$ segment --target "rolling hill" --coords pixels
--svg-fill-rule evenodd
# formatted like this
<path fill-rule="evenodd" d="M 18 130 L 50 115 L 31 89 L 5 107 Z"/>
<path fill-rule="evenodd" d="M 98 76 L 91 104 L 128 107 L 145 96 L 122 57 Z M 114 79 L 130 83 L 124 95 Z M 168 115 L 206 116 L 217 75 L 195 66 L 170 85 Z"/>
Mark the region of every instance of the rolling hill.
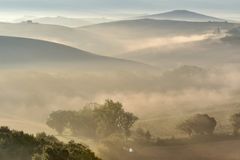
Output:
<path fill-rule="evenodd" d="M 137 19 L 135 20 L 127 20 L 112 22 L 98 24 L 89 26 L 74 28 L 67 27 L 55 25 L 41 24 L 28 22 L 22 23 L 0 23 L 0 35 L 7 36 L 30 38 L 37 39 L 59 43 L 63 44 L 84 50 L 90 52 L 100 54 L 106 56 L 117 56 L 130 51 L 140 49 L 135 47 L 143 46 L 141 43 L 146 44 L 152 43 L 152 39 L 153 40 L 160 38 L 166 38 L 180 36 L 189 37 L 204 34 L 213 33 L 220 28 L 222 31 L 229 30 L 238 26 L 239 24 L 223 22 L 190 22 L 166 20 L 146 19 Z M 168 40 L 163 40 L 166 42 Z"/>
<path fill-rule="evenodd" d="M 238 64 L 240 60 L 239 51 L 240 48 L 239 45 L 240 38 L 233 36 L 226 36 L 219 39 L 206 39 L 198 41 L 182 43 L 178 44 L 161 46 L 162 45 L 141 49 L 126 53 L 121 56 L 122 58 L 129 59 L 142 62 L 161 67 L 175 67 L 181 65 L 194 65 L 201 66 L 205 67 L 206 66 L 210 67 L 234 64 Z"/>
<path fill-rule="evenodd" d="M 138 20 L 129 20 L 105 23 L 83 27 L 76 28 L 72 28 L 55 25 L 40 24 L 34 23 L 0 23 L 0 35 L 38 39 L 43 40 L 55 42 L 63 44 L 84 50 L 89 52 L 96 53 L 107 56 L 115 56 L 129 51 L 129 47 L 136 46 L 142 46 L 135 42 L 139 42 L 148 43 L 144 41 L 154 38 L 177 36 L 189 36 L 199 34 L 207 33 L 211 33 L 215 31 L 219 28 L 222 30 L 228 30 L 233 28 L 239 24 L 220 22 L 187 22 L 175 21 L 163 20 L 143 19 Z"/>
<path fill-rule="evenodd" d="M 222 22 L 226 21 L 226 20 L 214 17 L 209 16 L 194 12 L 186 10 L 174 10 L 169 12 L 158 14 L 148 15 L 140 18 L 146 18 L 162 20 L 171 20 L 184 21 L 188 21 L 205 22 L 209 21 L 218 22 Z"/>
<path fill-rule="evenodd" d="M 95 70 L 103 68 L 104 69 L 136 69 L 138 68 L 141 69 L 150 67 L 146 65 L 130 61 L 119 59 L 101 56 L 97 55 L 64 45 L 45 41 L 24 38 L 10 37 L 0 36 L 0 67 L 31 67 L 29 68 L 36 67 L 56 67 L 60 66 L 71 67 L 80 67 L 84 69 L 95 69 Z"/>
<path fill-rule="evenodd" d="M 194 22 L 178 21 L 166 20 L 144 19 L 138 19 L 136 20 L 126 20 L 114 22 L 105 23 L 89 26 L 79 28 L 79 32 L 81 30 L 90 33 L 95 34 L 103 39 L 111 39 L 112 41 L 107 49 L 102 47 L 99 53 L 104 55 L 104 54 L 108 53 L 106 49 L 114 52 L 109 53 L 114 56 L 130 51 L 137 50 L 143 46 L 147 44 L 156 44 L 155 40 L 162 39 L 163 43 L 168 43 L 169 38 L 177 40 L 182 39 L 189 39 L 193 37 L 203 36 L 207 34 L 213 34 L 220 29 L 222 31 L 229 30 L 239 25 L 239 24 L 223 22 Z M 104 44 L 100 45 L 104 47 Z M 102 42 L 98 43 L 101 44 Z"/>
<path fill-rule="evenodd" d="M 67 27 L 56 25 L 43 24 L 24 22 L 22 23 L 0 23 L 0 35 L 4 36 L 8 36 L 28 38 L 37 39 L 54 42 L 63 44 L 91 52 L 101 54 L 104 50 L 105 55 L 109 55 L 113 52 L 116 51 L 115 47 L 119 45 L 115 42 L 116 40 L 106 38 L 100 33 L 97 34 L 89 31 L 86 31 L 82 29 L 78 29 Z M 114 46 L 114 49 L 110 49 L 113 48 Z M 118 47 L 117 50 L 119 49 Z"/>
<path fill-rule="evenodd" d="M 129 36 L 128 37 L 132 36 L 139 37 L 149 37 L 160 36 L 185 35 L 194 34 L 205 33 L 209 31 L 213 31 L 217 29 L 219 27 L 224 30 L 224 29 L 228 30 L 240 25 L 238 24 L 231 23 L 225 22 L 194 22 L 178 21 L 166 20 L 146 19 L 138 19 L 134 20 L 125 20 L 113 22 L 99 24 L 78 28 L 81 30 L 90 31 L 101 32 L 105 33 L 107 30 L 109 34 L 114 32 L 117 37 L 116 30 L 117 31 L 119 31 L 117 33 L 123 33 L 123 35 L 118 36 L 125 37 Z"/>

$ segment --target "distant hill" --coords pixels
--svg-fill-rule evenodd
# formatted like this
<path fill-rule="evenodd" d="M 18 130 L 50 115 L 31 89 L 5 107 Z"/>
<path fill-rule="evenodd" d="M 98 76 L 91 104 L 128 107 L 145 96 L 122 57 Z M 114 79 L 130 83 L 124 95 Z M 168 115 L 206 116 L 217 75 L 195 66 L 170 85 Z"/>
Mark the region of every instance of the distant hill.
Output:
<path fill-rule="evenodd" d="M 110 55 L 110 53 L 114 53 L 115 49 L 111 49 L 117 45 L 113 45 L 113 44 L 116 40 L 104 37 L 103 33 L 95 33 L 87 31 L 84 30 L 86 29 L 80 29 L 67 27 L 56 25 L 34 23 L 30 21 L 31 22 L 15 23 L 0 23 L 0 35 L 5 36 L 21 37 L 28 38 L 37 39 L 54 42 L 60 43 L 77 48 L 91 52 L 101 54 L 102 52 L 107 53 L 103 55 Z"/>
<path fill-rule="evenodd" d="M 44 17 L 32 19 L 32 22 L 40 23 L 45 24 L 59 25 L 63 26 L 72 27 L 77 27 L 89 25 L 111 21 L 112 20 L 102 17 L 104 18 L 90 18 L 92 17 L 86 18 L 71 18 L 58 16 L 56 17 Z"/>
<path fill-rule="evenodd" d="M 142 17 L 140 18 L 149 18 L 161 20 L 170 20 L 187 21 L 206 22 L 208 21 L 221 22 L 226 21 L 226 20 L 214 17 L 209 16 L 194 12 L 186 10 L 176 10 L 168 12 L 159 14 L 155 14 Z"/>
<path fill-rule="evenodd" d="M 122 37 L 130 36 L 139 37 L 151 37 L 162 36 L 181 35 L 198 34 L 205 33 L 209 31 L 213 31 L 219 28 L 219 27 L 224 30 L 226 30 L 234 28 L 234 27 L 239 26 L 239 24 L 223 22 L 193 22 L 165 20 L 149 19 L 136 19 L 132 20 L 126 20 L 104 23 L 98 24 L 84 27 L 80 27 L 79 30 L 84 30 L 89 32 L 93 31 L 98 32 L 106 32 L 110 33 L 114 32 L 114 35 L 118 35 Z M 120 34 L 115 34 L 117 33 L 122 33 Z"/>
<path fill-rule="evenodd" d="M 139 19 L 137 20 L 128 20 L 104 23 L 100 24 L 82 27 L 74 28 L 67 27 L 56 25 L 41 24 L 28 22 L 22 23 L 0 23 L 0 35 L 7 36 L 20 37 L 38 39 L 55 42 L 63 44 L 84 50 L 90 52 L 99 54 L 107 56 L 114 56 L 122 54 L 128 52 L 128 47 L 136 46 L 135 42 L 140 42 L 147 43 L 144 41 L 154 38 L 159 38 L 175 36 L 188 36 L 202 34 L 211 33 L 215 31 L 220 28 L 222 30 L 228 30 L 240 25 L 236 24 L 223 22 L 192 22 L 174 21 L 166 20 L 144 19 Z"/>
<path fill-rule="evenodd" d="M 122 57 L 126 59 L 129 59 L 149 64 L 158 66 L 162 68 L 166 67 L 166 68 L 179 66 L 180 65 L 195 65 L 204 67 L 208 66 L 209 67 L 215 66 L 213 67 L 232 64 L 238 64 L 240 59 L 239 52 L 240 47 L 239 46 L 240 39 L 236 37 L 231 36 L 227 36 L 219 39 L 207 39 L 199 41 L 185 43 L 179 44 L 175 44 L 173 48 L 173 46 L 159 46 L 148 48 L 138 50 L 124 54 Z"/>
<path fill-rule="evenodd" d="M 95 34 L 103 39 L 111 40 L 109 47 L 104 48 L 102 47 L 99 53 L 104 54 L 104 52 L 108 54 L 107 49 L 110 50 L 112 55 L 116 55 L 133 50 L 138 47 L 141 47 L 147 44 L 155 44 L 154 40 L 158 39 L 180 37 L 189 37 L 199 35 L 208 34 L 212 34 L 219 30 L 223 31 L 231 29 L 240 25 L 238 24 L 223 22 L 201 22 L 179 21 L 167 20 L 145 19 L 137 19 L 135 20 L 127 20 L 112 22 L 93 25 L 79 28 L 79 31 L 84 31 L 89 33 L 93 33 Z M 100 46 L 104 46 L 103 42 L 99 42 Z M 164 42 L 165 43 L 169 42 L 166 39 Z"/>
<path fill-rule="evenodd" d="M 81 67 L 83 69 L 92 69 L 96 70 L 101 69 L 105 69 L 109 70 L 114 69 L 137 69 L 148 68 L 149 66 L 131 61 L 101 56 L 96 55 L 91 53 L 74 48 L 60 44 L 45 41 L 30 39 L 23 38 L 11 37 L 0 36 L 0 67 L 5 67 L 9 68 L 18 67 L 27 67 L 25 68 L 32 67 L 57 67 L 61 66 L 68 67 Z"/>

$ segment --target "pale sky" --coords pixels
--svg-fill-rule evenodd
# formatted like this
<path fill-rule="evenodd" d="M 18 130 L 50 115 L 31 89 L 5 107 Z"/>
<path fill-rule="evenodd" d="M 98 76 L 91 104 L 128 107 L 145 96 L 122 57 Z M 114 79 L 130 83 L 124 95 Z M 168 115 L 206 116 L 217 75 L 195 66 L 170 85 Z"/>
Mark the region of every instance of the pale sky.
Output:
<path fill-rule="evenodd" d="M 238 0 L 0 0 L 0 8 L 8 10 L 15 9 L 22 10 L 26 9 L 37 10 L 88 10 L 117 9 L 121 10 L 124 9 L 141 10 L 145 9 L 147 10 L 154 9 L 154 10 L 182 8 L 197 9 L 209 9 L 235 11 L 239 11 L 240 1 Z"/>
<path fill-rule="evenodd" d="M 183 9 L 195 11 L 207 14 L 211 14 L 212 16 L 216 16 L 220 15 L 220 18 L 227 18 L 225 17 L 234 18 L 240 18 L 240 0 L 0 0 L 0 12 L 4 13 L 0 15 L 3 19 L 3 14 L 7 17 L 18 15 L 19 16 L 28 15 L 28 16 L 32 14 L 37 15 L 44 15 L 48 14 L 55 15 L 59 14 L 66 15 L 76 15 L 82 13 L 86 13 L 90 15 L 99 14 L 99 13 L 106 14 L 121 14 L 126 16 L 132 14 L 142 14 L 162 12 L 172 10 L 179 9 Z"/>

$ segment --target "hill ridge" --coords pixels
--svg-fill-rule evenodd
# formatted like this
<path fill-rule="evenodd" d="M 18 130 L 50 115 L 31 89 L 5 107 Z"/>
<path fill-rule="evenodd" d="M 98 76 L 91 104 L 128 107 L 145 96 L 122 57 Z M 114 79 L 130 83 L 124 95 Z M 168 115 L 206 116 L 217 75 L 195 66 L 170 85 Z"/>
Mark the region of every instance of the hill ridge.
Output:
<path fill-rule="evenodd" d="M 168 20 L 172 20 L 189 21 L 200 21 L 198 22 L 211 21 L 222 22 L 226 21 L 226 20 L 211 16 L 207 15 L 192 11 L 186 10 L 171 10 L 173 11 L 164 12 L 159 14 L 155 14 L 144 16 L 142 17 L 149 18 L 157 19 Z"/>

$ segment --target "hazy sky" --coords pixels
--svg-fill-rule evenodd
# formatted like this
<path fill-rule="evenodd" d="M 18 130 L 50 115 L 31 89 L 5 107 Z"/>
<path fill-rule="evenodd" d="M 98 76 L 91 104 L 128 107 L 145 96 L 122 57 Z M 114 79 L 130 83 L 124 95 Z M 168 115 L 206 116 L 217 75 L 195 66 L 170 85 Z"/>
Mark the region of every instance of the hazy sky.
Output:
<path fill-rule="evenodd" d="M 175 9 L 185 9 L 199 11 L 203 11 L 206 13 L 212 13 L 212 15 L 217 15 L 221 13 L 226 16 L 225 14 L 228 14 L 232 16 L 238 16 L 240 13 L 239 5 L 240 7 L 240 0 L 0 0 L 0 8 L 1 12 L 19 12 L 23 13 L 36 12 L 46 13 L 47 12 L 63 12 L 67 13 L 84 12 L 92 13 L 92 14 L 100 12 L 131 13 L 145 13 L 158 12 L 170 10 Z"/>
<path fill-rule="evenodd" d="M 86 10 L 105 9 L 145 9 L 149 10 L 150 9 L 156 9 L 185 8 L 206 9 L 229 10 L 233 11 L 234 10 L 239 10 L 240 2 L 239 0 L 0 0 L 1 4 L 1 9 L 30 9 L 34 10 L 36 9 L 45 10 L 50 9 L 57 10 L 62 9 L 66 10 L 70 10 L 75 9 L 73 10 L 82 9 Z"/>

